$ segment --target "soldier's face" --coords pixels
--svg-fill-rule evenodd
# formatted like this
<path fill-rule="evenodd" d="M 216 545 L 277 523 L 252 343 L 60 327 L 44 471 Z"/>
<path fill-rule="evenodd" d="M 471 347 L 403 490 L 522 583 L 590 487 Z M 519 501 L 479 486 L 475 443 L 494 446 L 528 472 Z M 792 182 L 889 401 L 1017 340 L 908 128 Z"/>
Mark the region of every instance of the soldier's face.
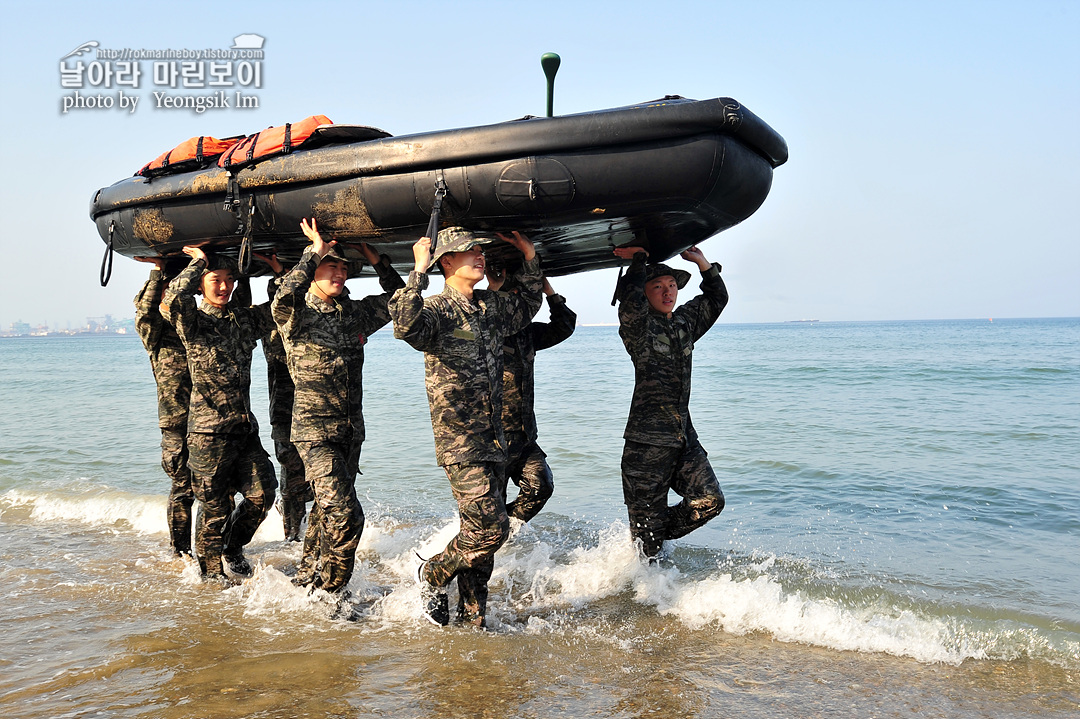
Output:
<path fill-rule="evenodd" d="M 344 290 L 348 272 L 348 267 L 346 262 L 333 258 L 325 258 L 316 269 L 311 287 L 311 291 L 325 301 L 326 300 L 340 296 Z"/>
<path fill-rule="evenodd" d="M 223 308 L 227 305 L 233 291 L 235 283 L 232 273 L 228 270 L 217 270 L 204 273 L 201 285 L 202 294 L 206 302 L 218 308 Z"/>
<path fill-rule="evenodd" d="M 440 260 L 446 277 L 456 277 L 470 282 L 474 284 L 485 278 L 486 261 L 482 249 L 478 246 L 466 251 L 445 254 Z"/>
<path fill-rule="evenodd" d="M 675 278 L 669 275 L 664 275 L 648 281 L 645 286 L 645 293 L 651 307 L 658 312 L 669 316 L 673 310 L 677 299 L 678 287 Z"/>

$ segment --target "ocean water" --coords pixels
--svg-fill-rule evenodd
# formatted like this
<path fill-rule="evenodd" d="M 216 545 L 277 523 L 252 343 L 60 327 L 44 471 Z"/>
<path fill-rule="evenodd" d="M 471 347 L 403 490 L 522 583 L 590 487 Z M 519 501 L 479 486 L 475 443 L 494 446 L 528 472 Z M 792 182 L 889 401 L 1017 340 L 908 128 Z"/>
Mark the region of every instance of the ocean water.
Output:
<path fill-rule="evenodd" d="M 488 630 L 436 628 L 419 619 L 414 553 L 436 551 L 454 532 L 456 514 L 445 477 L 434 462 L 420 355 L 382 330 L 368 344 L 364 394 L 368 429 L 358 485 L 367 520 L 352 589 L 352 621 L 319 592 L 309 595 L 288 583 L 300 547 L 284 542 L 280 516 L 272 512 L 248 549 L 256 576 L 226 588 L 200 583 L 194 566 L 169 554 L 153 378 L 136 337 L 0 339 L 0 714 L 6 717 L 392 717 L 1077 716 L 1080 703 L 1080 319 L 1013 320 L 717 325 L 696 347 L 692 415 L 728 500 L 723 514 L 706 527 L 668 546 L 659 566 L 642 565 L 630 547 L 619 479 L 620 438 L 634 379 L 615 327 L 580 327 L 570 340 L 537 356 L 537 411 L 543 445 L 556 476 L 556 493 L 541 516 L 515 532 L 496 558 Z M 256 351 L 253 402 L 265 419 L 265 370 Z"/>

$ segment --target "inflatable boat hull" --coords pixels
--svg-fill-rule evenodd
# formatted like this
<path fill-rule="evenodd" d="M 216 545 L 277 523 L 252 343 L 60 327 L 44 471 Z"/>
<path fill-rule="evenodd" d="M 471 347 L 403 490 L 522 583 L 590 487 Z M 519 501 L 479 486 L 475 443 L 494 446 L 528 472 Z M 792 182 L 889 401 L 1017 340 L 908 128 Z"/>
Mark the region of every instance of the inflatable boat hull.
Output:
<path fill-rule="evenodd" d="M 546 272 L 553 276 L 617 265 L 610 248 L 629 243 L 644 243 L 654 257 L 668 257 L 748 218 L 762 204 L 770 189 L 773 169 L 788 159 L 784 140 L 750 112 L 728 97 L 704 101 L 670 98 L 638 106 L 551 118 L 531 118 L 481 127 L 331 144 L 274 157 L 230 173 L 218 167 L 152 179 L 135 176 L 98 191 L 91 202 L 91 215 L 103 240 L 124 256 L 175 256 L 185 244 L 202 244 L 234 255 L 246 235 L 256 253 L 276 252 L 285 265 L 296 260 L 307 242 L 298 229 L 301 218 L 316 217 L 321 230 L 343 242 L 368 242 L 389 256 L 402 272 L 412 268 L 412 244 L 426 231 L 439 178 L 448 187 L 441 214 L 442 226 L 461 225 L 477 230 L 522 230 L 535 241 Z M 330 125 L 324 131 L 348 137 L 348 126 Z M 239 200 L 229 206 L 224 200 L 231 194 Z"/>

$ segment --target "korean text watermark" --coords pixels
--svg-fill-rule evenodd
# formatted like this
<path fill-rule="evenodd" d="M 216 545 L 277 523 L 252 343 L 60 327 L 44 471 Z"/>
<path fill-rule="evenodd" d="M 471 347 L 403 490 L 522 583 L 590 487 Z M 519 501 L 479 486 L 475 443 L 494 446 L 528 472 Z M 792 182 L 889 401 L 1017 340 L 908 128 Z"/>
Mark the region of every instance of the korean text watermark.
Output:
<path fill-rule="evenodd" d="M 59 62 L 60 86 L 65 91 L 60 98 L 60 114 L 82 111 L 105 111 L 116 110 L 132 113 L 145 104 L 159 110 L 189 110 L 198 114 L 215 109 L 258 109 L 259 92 L 263 87 L 265 37 L 253 34 L 244 34 L 236 37 L 230 48 L 178 49 L 102 48 L 97 41 L 87 41 L 63 57 Z M 150 95 L 140 94 L 144 87 L 150 90 Z"/>

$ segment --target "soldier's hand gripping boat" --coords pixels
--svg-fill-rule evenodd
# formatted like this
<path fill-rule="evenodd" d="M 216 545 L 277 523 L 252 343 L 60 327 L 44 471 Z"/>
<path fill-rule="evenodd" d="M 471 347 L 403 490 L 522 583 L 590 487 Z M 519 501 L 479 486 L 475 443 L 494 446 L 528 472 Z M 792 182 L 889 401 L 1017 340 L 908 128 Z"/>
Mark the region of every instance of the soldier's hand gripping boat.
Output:
<path fill-rule="evenodd" d="M 675 96 L 634 106 L 547 118 L 528 117 L 498 124 L 396 137 L 372 127 L 332 124 L 322 115 L 245 138 L 192 138 L 192 152 L 171 164 L 167 153 L 136 175 L 95 192 L 89 212 L 107 249 L 128 256 L 176 256 L 184 245 L 197 244 L 234 256 L 275 251 L 286 266 L 296 261 L 307 243 L 299 228 L 301 218 L 316 217 L 321 232 L 344 243 L 367 242 L 390 257 L 400 272 L 413 267 L 412 244 L 426 233 L 437 195 L 441 201 L 441 226 L 461 225 L 474 230 L 523 231 L 535 242 L 546 274 L 556 276 L 620 264 L 610 248 L 630 243 L 645 245 L 654 259 L 664 259 L 748 218 L 766 199 L 774 169 L 788 160 L 785 139 L 730 97 L 696 101 Z"/>

